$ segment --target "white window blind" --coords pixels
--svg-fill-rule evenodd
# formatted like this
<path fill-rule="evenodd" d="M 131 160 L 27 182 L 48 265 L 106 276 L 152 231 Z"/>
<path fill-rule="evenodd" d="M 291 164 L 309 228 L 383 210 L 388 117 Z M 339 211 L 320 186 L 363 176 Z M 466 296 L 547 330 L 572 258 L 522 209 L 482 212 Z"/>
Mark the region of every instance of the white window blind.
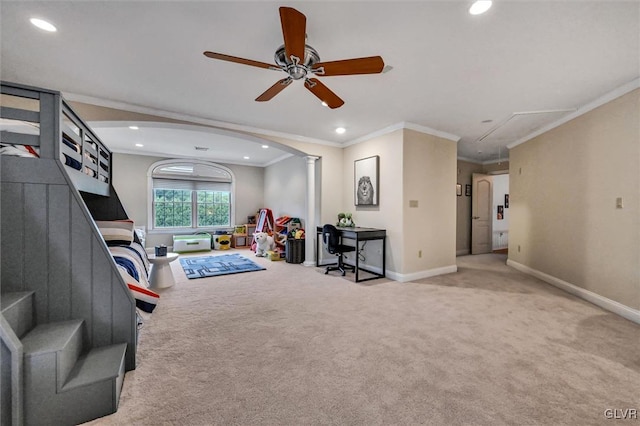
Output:
<path fill-rule="evenodd" d="M 220 191 L 231 192 L 231 182 L 217 182 L 209 181 L 191 180 L 175 179 L 157 178 L 153 177 L 153 189 L 163 189 L 186 190 L 199 190 Z"/>

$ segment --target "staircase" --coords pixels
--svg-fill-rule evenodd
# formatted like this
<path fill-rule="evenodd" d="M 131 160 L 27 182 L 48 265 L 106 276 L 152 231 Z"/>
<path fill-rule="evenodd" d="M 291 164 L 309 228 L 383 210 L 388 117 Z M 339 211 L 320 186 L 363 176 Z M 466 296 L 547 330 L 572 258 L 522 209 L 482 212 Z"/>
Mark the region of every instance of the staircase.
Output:
<path fill-rule="evenodd" d="M 25 425 L 74 425 L 113 413 L 117 410 L 121 390 L 124 378 L 126 343 L 85 349 L 85 321 L 80 319 L 40 324 L 35 323 L 36 314 L 34 309 L 35 291 L 4 293 L 0 296 L 2 315 L 20 341 L 23 353 L 22 374 L 22 417 Z M 6 365 L 3 358 L 3 374 Z"/>

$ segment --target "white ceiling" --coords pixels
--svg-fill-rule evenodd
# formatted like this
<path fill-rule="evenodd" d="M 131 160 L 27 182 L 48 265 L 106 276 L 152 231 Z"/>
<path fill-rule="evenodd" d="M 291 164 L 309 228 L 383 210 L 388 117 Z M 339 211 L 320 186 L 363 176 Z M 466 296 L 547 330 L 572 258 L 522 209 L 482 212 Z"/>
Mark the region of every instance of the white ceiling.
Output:
<path fill-rule="evenodd" d="M 403 121 L 459 137 L 458 156 L 486 163 L 509 154 L 505 146 L 566 113 L 538 113 L 528 120 L 520 113 L 559 110 L 574 111 L 640 76 L 640 1 L 497 1 L 485 15 L 475 16 L 466 13 L 471 1 L 373 1 L 237 2 L 67 1 L 43 2 L 2 0 L 0 4 L 1 79 L 63 91 L 68 97 L 110 105 L 232 124 L 230 128 L 246 127 L 328 143 L 346 144 Z M 258 103 L 253 100 L 285 74 L 279 72 L 209 59 L 201 53 L 206 50 L 272 63 L 275 50 L 282 44 L 278 6 L 293 6 L 307 16 L 308 43 L 318 51 L 323 61 L 378 55 L 393 69 L 384 74 L 328 77 L 320 79 L 346 102 L 342 108 L 331 110 L 323 106 L 298 80 L 269 102 Z M 217 144 L 219 133 L 159 128 L 140 131 L 139 137 L 145 136 L 144 149 L 159 154 L 192 156 L 195 144 Z M 129 123 L 92 123 L 109 147 L 125 151 L 130 138 Z M 266 154 L 258 142 L 243 146 L 236 137 L 212 154 L 257 157 Z M 30 17 L 43 17 L 58 26 L 58 33 L 48 34 L 29 25 Z M 265 164 L 284 154 L 273 149 L 270 158 L 256 160 L 255 164 Z M 343 136 L 333 132 L 338 125 L 348 129 Z M 509 131 L 496 131 L 501 123 L 507 123 Z"/>

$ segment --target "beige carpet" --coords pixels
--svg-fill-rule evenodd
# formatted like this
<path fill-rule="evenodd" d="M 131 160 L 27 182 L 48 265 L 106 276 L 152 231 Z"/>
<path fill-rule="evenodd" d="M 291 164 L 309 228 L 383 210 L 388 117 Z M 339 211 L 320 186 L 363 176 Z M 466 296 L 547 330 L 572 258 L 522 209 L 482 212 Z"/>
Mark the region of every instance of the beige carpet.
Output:
<path fill-rule="evenodd" d="M 504 266 L 506 256 L 493 255 L 458 257 L 459 273 L 404 284 L 384 279 L 358 284 L 337 276 L 325 276 L 320 269 L 256 258 L 268 270 L 206 279 L 187 280 L 178 262 L 171 264 L 178 285 L 163 291 L 159 306 L 143 328 L 138 353 L 138 368 L 126 375 L 119 411 L 91 424 L 190 425 L 445 425 L 606 424 L 605 409 L 640 409 L 640 326 Z"/>

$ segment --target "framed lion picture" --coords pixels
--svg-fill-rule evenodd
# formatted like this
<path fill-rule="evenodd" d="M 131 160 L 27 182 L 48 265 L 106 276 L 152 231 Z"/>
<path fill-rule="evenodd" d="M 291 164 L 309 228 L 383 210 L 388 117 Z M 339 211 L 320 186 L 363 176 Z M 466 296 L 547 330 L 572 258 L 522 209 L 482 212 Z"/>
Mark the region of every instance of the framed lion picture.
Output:
<path fill-rule="evenodd" d="M 379 156 L 373 156 L 354 161 L 354 170 L 355 206 L 377 206 L 379 197 Z"/>

